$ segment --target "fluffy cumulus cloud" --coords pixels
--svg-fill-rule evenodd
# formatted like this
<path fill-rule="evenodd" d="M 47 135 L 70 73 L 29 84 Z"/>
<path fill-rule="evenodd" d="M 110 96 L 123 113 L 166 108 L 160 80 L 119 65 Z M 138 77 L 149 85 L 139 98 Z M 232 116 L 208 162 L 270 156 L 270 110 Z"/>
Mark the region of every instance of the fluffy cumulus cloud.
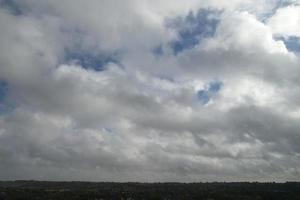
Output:
<path fill-rule="evenodd" d="M 269 26 L 272 28 L 274 33 L 277 34 L 285 36 L 296 36 L 300 37 L 300 29 L 298 24 L 300 23 L 300 4 L 299 6 L 291 5 L 293 6 L 288 6 L 277 10 L 274 16 L 271 17 L 268 21 Z"/>
<path fill-rule="evenodd" d="M 300 72 L 300 9 L 298 1 L 257 0 L 212 1 L 106 0 L 65 0 L 59 1 L 19 0 L 0 0 L 0 180 L 20 179 L 109 181 L 300 181 L 300 84 L 298 76 Z"/>

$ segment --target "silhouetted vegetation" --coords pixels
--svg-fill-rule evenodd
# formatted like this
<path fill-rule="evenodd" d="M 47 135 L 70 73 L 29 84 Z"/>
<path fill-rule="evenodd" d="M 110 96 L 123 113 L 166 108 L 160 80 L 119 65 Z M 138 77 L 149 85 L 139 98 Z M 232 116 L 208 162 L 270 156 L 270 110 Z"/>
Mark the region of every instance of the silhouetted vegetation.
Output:
<path fill-rule="evenodd" d="M 40 199 L 47 200 L 80 200 L 84 199 L 91 200 L 106 200 L 111 199 L 116 200 L 120 199 L 129 200 L 191 200 L 195 199 L 200 200 L 202 199 L 207 200 L 285 200 L 300 200 L 300 183 L 295 182 L 279 183 L 192 183 L 112 183 L 71 182 L 51 182 L 29 181 L 4 181 L 0 183 L 0 200 L 36 200 Z"/>

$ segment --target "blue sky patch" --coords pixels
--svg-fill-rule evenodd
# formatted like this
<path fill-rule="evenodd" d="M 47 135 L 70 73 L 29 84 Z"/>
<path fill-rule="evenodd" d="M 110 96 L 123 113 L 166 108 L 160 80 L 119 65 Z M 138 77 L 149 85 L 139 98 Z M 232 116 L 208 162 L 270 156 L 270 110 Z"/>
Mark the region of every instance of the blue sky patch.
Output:
<path fill-rule="evenodd" d="M 296 52 L 300 52 L 300 37 L 290 37 L 284 38 L 286 37 L 281 37 L 277 39 L 284 41 L 283 42 L 285 43 L 286 48 L 290 51 Z"/>
<path fill-rule="evenodd" d="M 158 45 L 160 46 L 155 47 L 152 51 L 154 55 L 163 55 L 164 51 L 163 53 L 163 49 L 162 45 Z"/>
<path fill-rule="evenodd" d="M 96 71 L 101 71 L 105 70 L 105 65 L 111 62 L 118 63 L 118 55 L 116 54 L 110 54 L 112 55 L 104 54 L 96 54 L 88 52 L 77 52 L 67 51 L 66 55 L 65 56 L 65 62 L 69 63 L 70 62 L 76 63 L 86 69 L 92 69 Z"/>
<path fill-rule="evenodd" d="M 61 61 L 61 63 L 74 63 L 81 66 L 85 69 L 91 69 L 97 71 L 101 71 L 105 70 L 105 65 L 111 62 L 120 64 L 119 63 L 121 52 L 118 51 L 110 52 L 99 50 L 98 44 L 91 44 L 90 42 L 91 38 L 86 32 L 77 28 L 62 27 L 60 31 L 64 34 L 66 38 L 69 38 L 70 42 L 65 48 L 64 56 Z"/>
<path fill-rule="evenodd" d="M 5 81 L 0 80 L 0 115 L 6 114 L 10 112 L 13 108 L 13 106 L 8 102 L 6 98 L 8 94 L 9 90 L 8 85 Z"/>
<path fill-rule="evenodd" d="M 1 7 L 8 9 L 13 15 L 22 15 L 24 11 L 18 4 L 15 0 L 0 0 L 0 7 Z"/>
<path fill-rule="evenodd" d="M 167 25 L 171 28 L 177 29 L 179 37 L 178 40 L 171 42 L 170 45 L 175 55 L 186 49 L 192 48 L 200 42 L 204 38 L 211 37 L 214 35 L 217 26 L 219 22 L 218 16 L 220 13 L 220 11 L 202 9 L 196 14 L 190 12 L 187 16 L 183 18 L 181 17 L 177 18 L 169 23 Z"/>
<path fill-rule="evenodd" d="M 8 90 L 8 86 L 6 82 L 5 81 L 1 81 L 0 79 L 0 102 L 1 104 L 4 100 L 7 94 Z"/>
<path fill-rule="evenodd" d="M 103 127 L 103 131 L 107 133 L 113 133 L 113 129 L 111 128 L 106 128 L 108 127 L 104 128 Z"/>
<path fill-rule="evenodd" d="M 175 79 L 169 76 L 165 75 L 160 75 L 156 76 L 156 77 L 162 80 L 164 80 L 174 83 L 176 82 Z"/>
<path fill-rule="evenodd" d="M 210 99 L 210 96 L 209 91 L 205 90 L 200 90 L 197 92 L 197 96 L 200 102 L 204 105 L 208 103 Z"/>
<path fill-rule="evenodd" d="M 198 99 L 203 105 L 207 104 L 210 100 L 212 98 L 220 91 L 223 85 L 224 84 L 220 81 L 212 81 L 204 87 L 204 89 L 197 91 L 197 95 Z"/>

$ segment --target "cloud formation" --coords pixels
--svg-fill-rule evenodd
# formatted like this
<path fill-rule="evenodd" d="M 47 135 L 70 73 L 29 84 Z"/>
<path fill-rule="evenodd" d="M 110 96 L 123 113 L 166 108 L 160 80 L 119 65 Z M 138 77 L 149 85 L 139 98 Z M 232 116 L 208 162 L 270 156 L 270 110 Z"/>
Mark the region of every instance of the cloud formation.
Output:
<path fill-rule="evenodd" d="M 0 179 L 78 180 L 101 181 L 300 181 L 300 127 L 299 123 L 300 115 L 299 48 L 299 4 L 295 1 L 251 1 L 237 0 L 229 2 L 221 0 L 209 1 L 191 0 L 187 1 L 129 0 L 86 1 L 80 0 L 45 1 L 31 0 L 17 1 L 13 0 L 0 0 Z"/>

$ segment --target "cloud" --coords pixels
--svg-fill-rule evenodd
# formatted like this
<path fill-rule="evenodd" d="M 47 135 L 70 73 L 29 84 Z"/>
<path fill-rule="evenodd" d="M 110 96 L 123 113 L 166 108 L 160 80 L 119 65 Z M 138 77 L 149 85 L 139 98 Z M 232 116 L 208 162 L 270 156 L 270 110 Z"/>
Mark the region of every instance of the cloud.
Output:
<path fill-rule="evenodd" d="M 291 6 L 284 7 L 277 10 L 275 14 L 270 18 L 268 20 L 268 25 L 271 27 L 274 34 L 287 37 L 293 36 L 300 37 L 300 30 L 299 26 L 300 20 L 300 6 L 291 5 Z"/>
<path fill-rule="evenodd" d="M 0 42 L 0 179 L 13 179 L 124 181 L 283 181 L 300 179 L 299 162 L 299 98 L 299 54 L 290 46 L 297 45 L 293 38 L 297 36 L 297 24 L 292 30 L 279 28 L 282 13 L 287 9 L 297 9 L 297 5 L 291 1 L 287 7 L 278 6 L 278 1 L 266 1 L 259 7 L 256 1 L 199 1 L 111 1 L 47 1 L 26 0 L 22 1 L 1 1 L 0 18 L 1 33 Z"/>

